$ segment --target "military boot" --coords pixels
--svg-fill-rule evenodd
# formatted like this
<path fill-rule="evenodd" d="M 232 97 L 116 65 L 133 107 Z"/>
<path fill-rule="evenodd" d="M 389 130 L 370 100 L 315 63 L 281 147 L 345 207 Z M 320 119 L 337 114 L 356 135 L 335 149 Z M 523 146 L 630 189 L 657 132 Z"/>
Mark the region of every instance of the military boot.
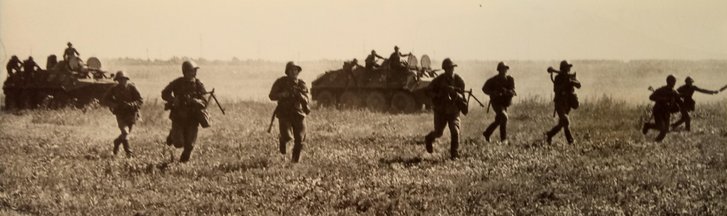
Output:
<path fill-rule="evenodd" d="M 122 140 L 122 143 L 127 157 L 129 158 L 133 157 L 133 153 L 130 149 L 130 144 L 129 146 L 128 140 Z"/>
<path fill-rule="evenodd" d="M 568 144 L 572 144 L 574 143 L 574 139 L 572 135 L 571 130 L 568 128 L 564 128 L 564 133 L 566 137 L 566 139 L 568 143 Z"/>
<path fill-rule="evenodd" d="M 433 153 L 433 144 L 434 138 L 433 138 L 429 135 L 425 137 L 425 147 L 427 152 L 429 153 Z"/>
<path fill-rule="evenodd" d="M 113 154 L 116 155 L 117 155 L 119 150 L 119 146 L 121 145 L 121 140 L 119 138 L 115 138 L 117 139 L 114 139 L 113 144 L 114 142 Z"/>
<path fill-rule="evenodd" d="M 295 163 L 299 162 L 302 150 L 303 149 L 303 145 L 301 143 L 297 143 L 293 146 L 292 153 L 292 162 Z"/>

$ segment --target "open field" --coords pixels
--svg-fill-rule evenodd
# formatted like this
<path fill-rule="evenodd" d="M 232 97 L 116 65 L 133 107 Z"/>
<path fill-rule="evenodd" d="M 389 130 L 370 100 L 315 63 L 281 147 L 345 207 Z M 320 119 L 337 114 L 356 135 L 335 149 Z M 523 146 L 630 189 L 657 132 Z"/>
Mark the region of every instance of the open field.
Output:
<path fill-rule="evenodd" d="M 171 123 L 158 98 L 163 86 L 181 73 L 178 64 L 131 64 L 111 60 L 104 64 L 108 70 L 126 69 L 147 100 L 141 111 L 143 120 L 134 130 L 130 142 L 137 157 L 130 159 L 112 154 L 112 141 L 118 134 L 115 119 L 107 109 L 32 110 L 0 114 L 0 215 L 46 215 L 69 214 L 105 215 L 197 215 L 201 214 L 272 215 L 582 215 L 726 215 L 727 211 L 727 104 L 723 93 L 716 96 L 694 95 L 698 102 L 691 132 L 678 131 L 669 134 L 663 143 L 654 143 L 655 131 L 644 137 L 639 128 L 648 117 L 648 85 L 661 86 L 667 74 L 677 74 L 680 85 L 687 74 L 694 77 L 700 87 L 715 89 L 727 83 L 727 61 L 573 61 L 584 86 L 578 93 L 585 103 L 571 115 L 576 145 L 567 145 L 560 134 L 552 145 L 544 145 L 542 133 L 557 123 L 552 116 L 552 86 L 544 69 L 558 61 L 510 61 L 519 94 L 510 110 L 510 146 L 484 142 L 480 133 L 495 116 L 472 106 L 473 111 L 462 120 L 463 130 L 459 160 L 448 161 L 448 132 L 435 144 L 435 154 L 424 152 L 423 137 L 432 127 L 432 115 L 426 112 L 404 115 L 394 115 L 357 110 L 314 109 L 308 120 L 308 137 L 301 164 L 290 164 L 290 155 L 282 156 L 277 153 L 277 130 L 270 134 L 265 132 L 274 104 L 265 100 L 273 80 L 282 75 L 283 62 L 263 62 L 249 61 L 219 64 L 203 64 L 199 76 L 209 89 L 215 87 L 227 110 L 226 117 L 212 108 L 213 127 L 201 130 L 190 164 L 174 163 L 181 151 L 162 144 Z M 464 61 L 457 70 L 480 99 L 486 99 L 478 89 L 486 78 L 494 74 L 495 61 Z M 320 72 L 340 67 L 340 61 L 302 62 L 304 79 L 310 83 Z"/>
<path fill-rule="evenodd" d="M 606 96 L 633 104 L 648 103 L 648 86 L 658 87 L 664 85 L 666 76 L 670 74 L 677 75 L 679 85 L 683 84 L 685 76 L 693 76 L 696 85 L 703 88 L 715 90 L 727 84 L 727 60 L 708 60 L 696 61 L 674 60 L 636 60 L 627 62 L 607 60 L 573 60 L 574 68 L 583 86 L 578 92 L 580 98 L 595 99 Z M 251 61 L 202 63 L 198 76 L 203 80 L 208 88 L 216 88 L 219 97 L 234 100 L 251 100 L 266 101 L 270 86 L 276 78 L 282 76 L 285 62 Z M 104 68 L 111 71 L 126 70 L 132 75 L 132 82 L 136 83 L 146 98 L 158 98 L 163 87 L 174 78 L 181 76 L 180 64 L 171 64 L 166 62 L 154 64 L 142 62 L 132 64 L 119 60 L 109 60 L 104 62 Z M 516 79 L 516 89 L 521 97 L 514 98 L 515 103 L 524 98 L 534 97 L 552 98 L 552 85 L 546 70 L 548 66 L 558 67 L 558 61 L 508 61 L 511 67 L 509 74 Z M 473 88 L 476 96 L 481 98 L 485 95 L 479 90 L 486 79 L 496 74 L 497 61 L 460 61 L 453 59 L 460 65 L 455 71 L 464 78 L 468 88 Z M 298 61 L 303 68 L 301 78 L 310 84 L 317 76 L 327 71 L 341 68 L 343 60 Z M 699 102 L 713 102 L 725 97 L 713 97 L 701 95 L 696 97 Z M 439 68 L 444 57 L 432 56 L 434 68 Z"/>
<path fill-rule="evenodd" d="M 273 104 L 254 102 L 228 103 L 228 116 L 213 110 L 214 127 L 202 131 L 190 164 L 170 162 L 170 148 L 162 143 L 170 124 L 160 104 L 148 103 L 142 109 L 144 121 L 138 125 L 131 140 L 137 158 L 113 157 L 111 140 L 117 135 L 113 118 L 106 109 L 81 110 L 33 111 L 0 114 L 0 214 L 50 215 L 72 213 L 95 215 L 223 214 L 233 212 L 245 215 L 316 215 L 367 214 L 408 215 L 422 214 L 565 215 L 589 214 L 602 215 L 724 215 L 727 211 L 727 113 L 727 101 L 699 105 L 692 131 L 670 133 L 664 143 L 653 143 L 654 132 L 645 137 L 638 132 L 647 107 L 629 105 L 606 98 L 586 103 L 573 114 L 576 145 L 566 145 L 562 137 L 556 137 L 554 145 L 543 145 L 541 133 L 554 124 L 549 102 L 533 98 L 515 103 L 510 112 L 511 145 L 506 146 L 483 142 L 480 132 L 493 117 L 479 108 L 463 119 L 462 158 L 453 162 L 447 159 L 447 133 L 435 146 L 435 153 L 430 155 L 424 152 L 422 137 L 431 127 L 431 115 L 427 113 L 392 116 L 364 111 L 315 110 L 308 119 L 309 132 L 302 163 L 293 165 L 277 153 L 276 133 L 264 133 Z"/>

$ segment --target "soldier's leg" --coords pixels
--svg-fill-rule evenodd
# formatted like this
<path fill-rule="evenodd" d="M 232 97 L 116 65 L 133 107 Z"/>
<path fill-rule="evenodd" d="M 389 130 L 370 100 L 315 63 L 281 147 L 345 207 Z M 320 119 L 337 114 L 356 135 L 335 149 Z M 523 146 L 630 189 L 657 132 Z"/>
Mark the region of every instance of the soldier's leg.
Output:
<path fill-rule="evenodd" d="M 129 138 L 132 131 L 133 125 L 134 124 L 129 124 L 126 131 L 126 134 L 122 140 L 122 143 L 127 157 L 131 157 L 133 156 L 133 152 L 130 149 Z"/>
<path fill-rule="evenodd" d="M 279 124 L 279 133 L 280 131 L 279 140 L 279 152 L 282 154 L 286 154 L 286 150 L 287 144 L 292 138 L 292 137 L 291 133 L 293 128 L 292 129 L 291 121 L 286 118 L 278 118 Z"/>
<path fill-rule="evenodd" d="M 685 128 L 687 131 L 691 131 L 691 117 L 689 113 L 689 111 L 688 111 L 684 113 L 683 118 L 685 118 Z"/>
<path fill-rule="evenodd" d="M 191 153 L 195 145 L 197 137 L 198 130 L 198 126 L 199 125 L 195 124 L 188 123 L 183 126 L 184 140 L 184 148 L 180 158 L 181 163 L 182 162 L 188 162 L 191 156 Z"/>
<path fill-rule="evenodd" d="M 655 140 L 658 142 L 662 142 L 669 130 L 669 122 L 670 114 L 667 112 L 658 112 L 660 113 L 655 113 L 655 117 L 656 125 L 659 131 L 659 133 Z"/>
<path fill-rule="evenodd" d="M 447 122 L 443 114 L 438 113 L 434 111 L 434 130 L 427 134 L 425 138 L 425 147 L 428 153 L 432 153 L 433 151 L 433 144 L 434 140 L 435 140 L 443 135 L 443 131 L 445 127 L 446 125 L 447 127 Z"/>
<path fill-rule="evenodd" d="M 501 125 L 499 121 L 499 111 L 498 113 L 499 106 L 493 104 L 492 106 L 496 113 L 495 119 L 493 121 L 486 129 L 483 133 L 483 137 L 484 136 L 486 141 L 489 142 L 490 142 L 490 137 L 494 130 Z"/>
<path fill-rule="evenodd" d="M 552 137 L 556 135 L 564 126 L 563 124 L 564 122 L 564 117 L 566 116 L 564 112 L 564 109 L 561 105 L 560 107 L 558 102 L 556 102 L 556 112 L 558 116 L 559 120 L 558 119 L 558 124 L 551 129 L 551 130 L 546 133 L 547 137 L 547 142 L 550 144 L 552 141 Z"/>
<path fill-rule="evenodd" d="M 566 139 L 569 144 L 573 144 L 574 140 L 569 125 L 570 127 L 570 121 L 569 116 L 570 108 L 565 108 L 564 110 L 563 108 L 562 114 L 559 114 L 560 118 L 560 123 L 558 124 L 561 124 L 564 132 L 564 134 L 566 137 Z"/>
<path fill-rule="evenodd" d="M 172 120 L 172 125 L 169 134 L 167 138 L 167 144 L 169 145 L 173 145 L 177 148 L 181 148 L 184 147 L 185 140 L 184 131 L 184 123 L 179 120 Z"/>
<path fill-rule="evenodd" d="M 291 122 L 292 127 L 293 131 L 294 141 L 294 145 L 292 151 L 292 162 L 296 163 L 299 161 L 301 153 L 303 149 L 303 142 L 305 141 L 306 135 L 306 128 L 304 116 L 300 118 L 297 118 Z"/>
<path fill-rule="evenodd" d="M 686 123 L 687 119 L 689 114 L 688 113 L 685 109 L 681 109 L 680 112 L 681 115 L 679 120 L 671 125 L 672 128 L 675 129 L 681 125 L 681 124 Z"/>
<path fill-rule="evenodd" d="M 448 116 L 447 123 L 451 136 L 450 157 L 452 159 L 454 159 L 458 157 L 459 138 L 460 128 L 460 121 L 459 116 L 454 115 L 456 116 Z"/>
<path fill-rule="evenodd" d="M 497 114 L 496 119 L 499 123 L 500 137 L 502 142 L 507 140 L 507 124 L 508 120 L 507 109 L 508 108 L 502 107 L 498 113 L 496 109 Z"/>

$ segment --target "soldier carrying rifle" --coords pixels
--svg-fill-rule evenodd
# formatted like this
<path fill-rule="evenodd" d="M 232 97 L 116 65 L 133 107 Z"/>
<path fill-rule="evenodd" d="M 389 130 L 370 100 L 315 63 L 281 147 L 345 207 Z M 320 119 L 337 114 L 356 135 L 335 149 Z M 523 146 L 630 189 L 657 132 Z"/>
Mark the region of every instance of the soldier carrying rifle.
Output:
<path fill-rule="evenodd" d="M 450 155 L 450 159 L 454 160 L 458 157 L 458 153 L 460 126 L 460 113 L 467 113 L 467 102 L 464 96 L 465 83 L 461 77 L 453 72 L 456 66 L 450 58 L 445 58 L 442 64 L 442 69 L 446 72 L 433 79 L 430 85 L 430 92 L 433 96 L 432 100 L 433 104 L 434 118 L 434 130 L 429 133 L 425 136 L 425 148 L 428 153 L 433 153 L 433 142 L 438 138 L 442 136 L 445 126 L 449 127 L 451 138 Z"/>
<path fill-rule="evenodd" d="M 568 143 L 573 145 L 574 139 L 570 129 L 570 120 L 568 115 L 572 109 L 577 109 L 579 106 L 579 102 L 576 94 L 575 93 L 575 88 L 581 88 L 581 83 L 576 78 L 576 73 L 570 73 L 573 65 L 564 60 L 560 64 L 560 70 L 555 70 L 550 66 L 547 71 L 551 74 L 551 80 L 554 85 L 554 105 L 555 112 L 558 116 L 559 120 L 557 125 L 553 127 L 550 131 L 546 132 L 546 140 L 548 144 L 552 144 L 552 139 L 562 128 L 564 132 Z M 553 77 L 553 73 L 557 73 L 554 79 Z"/>
<path fill-rule="evenodd" d="M 292 162 L 295 163 L 299 162 L 304 140 L 306 136 L 305 131 L 306 126 L 305 121 L 305 117 L 310 113 L 309 102 L 308 89 L 305 82 L 297 77 L 303 69 L 291 61 L 286 64 L 285 71 L 286 76 L 281 77 L 276 80 L 273 85 L 270 92 L 269 97 L 272 101 L 277 101 L 277 106 L 273 115 L 273 119 L 277 116 L 279 124 L 280 135 L 279 140 L 279 150 L 281 154 L 286 155 L 287 143 L 294 138 L 294 145 L 292 149 Z"/>
<path fill-rule="evenodd" d="M 110 110 L 116 117 L 118 127 L 121 133 L 113 142 L 114 143 L 113 154 L 116 155 L 119 149 L 119 146 L 123 144 L 124 151 L 126 152 L 127 157 L 133 157 L 128 138 L 135 124 L 140 118 L 140 110 L 143 100 L 139 91 L 134 84 L 129 82 L 129 77 L 122 71 L 118 71 L 113 78 L 119 83 L 113 87 L 107 92 L 103 98 L 103 102 L 109 106 Z"/>
<path fill-rule="evenodd" d="M 481 90 L 486 94 L 490 96 L 490 103 L 496 114 L 495 120 L 489 125 L 483 133 L 486 141 L 490 143 L 490 136 L 499 126 L 500 134 L 500 139 L 503 144 L 507 144 L 507 120 L 508 122 L 507 108 L 511 105 L 512 97 L 516 95 L 514 78 L 506 74 L 510 67 L 503 62 L 499 62 L 497 66 L 498 75 L 496 75 L 486 81 Z"/>
<path fill-rule="evenodd" d="M 172 126 L 169 134 L 167 138 L 167 145 L 173 145 L 178 148 L 184 148 L 180 158 L 180 162 L 188 162 L 189 160 L 197 138 L 198 128 L 200 125 L 204 128 L 209 127 L 209 117 L 206 111 L 207 99 L 203 97 L 207 93 L 203 84 L 200 80 L 195 77 L 199 68 L 193 61 L 184 61 L 182 65 L 183 77 L 178 78 L 168 84 L 162 91 L 162 99 L 166 101 L 165 109 L 170 109 L 170 118 L 172 121 Z"/>
<path fill-rule="evenodd" d="M 681 111 L 679 105 L 682 104 L 680 94 L 673 89 L 677 80 L 673 75 L 669 75 L 666 79 L 667 85 L 657 89 L 650 95 L 649 99 L 655 102 L 655 104 L 652 110 L 652 113 L 655 123 L 645 123 L 643 126 L 642 133 L 647 134 L 649 130 L 654 129 L 659 130 L 659 134 L 656 138 L 656 142 L 661 142 L 669 131 L 670 114 Z"/>

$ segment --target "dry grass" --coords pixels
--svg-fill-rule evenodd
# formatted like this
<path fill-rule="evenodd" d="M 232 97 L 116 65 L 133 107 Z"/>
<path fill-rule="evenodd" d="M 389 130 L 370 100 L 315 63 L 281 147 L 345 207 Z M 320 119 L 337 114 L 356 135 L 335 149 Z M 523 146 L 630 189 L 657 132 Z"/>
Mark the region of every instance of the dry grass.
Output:
<path fill-rule="evenodd" d="M 131 159 L 111 155 L 111 141 L 117 134 L 112 116 L 106 109 L 80 110 L 36 111 L 0 115 L 0 212 L 11 214 L 35 214 L 46 215 L 80 213 L 92 215 L 167 214 L 223 214 L 233 212 L 248 215 L 282 214 L 289 215 L 391 214 L 396 215 L 427 214 L 500 214 L 551 215 L 557 214 L 636 215 L 661 214 L 724 215 L 727 211 L 727 160 L 726 155 L 727 102 L 702 105 L 696 114 L 694 132 L 671 133 L 663 144 L 651 142 L 654 134 L 644 137 L 638 130 L 644 107 L 631 106 L 605 99 L 586 104 L 573 115 L 577 145 L 569 146 L 559 136 L 553 146 L 543 145 L 541 133 L 554 124 L 549 104 L 536 98 L 513 105 L 511 112 L 511 146 L 484 143 L 479 133 L 493 117 L 480 109 L 463 119 L 462 158 L 456 161 L 447 160 L 447 139 L 440 139 L 432 156 L 423 152 L 422 137 L 431 127 L 431 116 L 427 113 L 393 116 L 363 111 L 315 110 L 308 120 L 309 136 L 302 163 L 293 165 L 276 152 L 276 134 L 264 133 L 271 103 L 239 102 L 228 104 L 229 114 L 225 117 L 213 111 L 215 123 L 212 128 L 201 131 L 197 148 L 189 165 L 170 161 L 170 148 L 161 143 L 170 124 L 159 104 L 149 103 L 143 107 L 143 120 L 135 130 L 131 143 L 138 157 Z"/>
<path fill-rule="evenodd" d="M 138 157 L 131 159 L 111 155 L 112 141 L 118 133 L 113 116 L 105 109 L 36 110 L 0 114 L 0 214 L 25 215 L 87 214 L 92 215 L 180 215 L 184 214 L 295 215 L 419 215 L 723 215 L 727 214 L 727 111 L 727 101 L 721 100 L 698 105 L 692 132 L 672 132 L 663 143 L 653 143 L 655 132 L 643 137 L 639 130 L 647 109 L 646 105 L 594 95 L 572 114 L 577 145 L 566 145 L 563 137 L 556 137 L 554 145 L 543 145 L 542 133 L 555 124 L 548 92 L 526 96 L 526 87 L 519 88 L 521 96 L 510 110 L 510 146 L 484 143 L 480 133 L 494 117 L 479 108 L 463 119 L 463 134 L 459 161 L 447 160 L 448 135 L 439 140 L 432 155 L 424 153 L 423 136 L 433 127 L 431 114 L 392 115 L 362 111 L 314 110 L 308 121 L 308 137 L 302 163 L 293 165 L 277 152 L 277 133 L 264 133 L 274 104 L 267 102 L 237 101 L 232 96 L 223 96 L 228 113 L 225 117 L 213 109 L 213 128 L 202 130 L 190 164 L 170 162 L 172 150 L 176 159 L 180 152 L 162 144 L 170 125 L 167 115 L 155 98 L 164 83 L 177 75 L 176 66 L 127 66 L 127 70 L 136 71 L 134 80 L 148 97 L 142 109 L 143 121 L 134 129 L 131 143 Z M 249 91 L 266 92 L 273 78 L 279 76 L 277 63 L 259 67 L 259 79 L 243 80 L 243 74 L 227 80 L 213 73 L 204 74 L 209 87 L 217 87 L 245 99 Z M 214 71 L 252 70 L 252 66 L 222 66 L 206 67 Z M 242 86 L 256 81 L 261 88 Z M 649 80 L 663 76 L 655 73 Z M 490 63 L 476 63 L 483 67 Z"/>

